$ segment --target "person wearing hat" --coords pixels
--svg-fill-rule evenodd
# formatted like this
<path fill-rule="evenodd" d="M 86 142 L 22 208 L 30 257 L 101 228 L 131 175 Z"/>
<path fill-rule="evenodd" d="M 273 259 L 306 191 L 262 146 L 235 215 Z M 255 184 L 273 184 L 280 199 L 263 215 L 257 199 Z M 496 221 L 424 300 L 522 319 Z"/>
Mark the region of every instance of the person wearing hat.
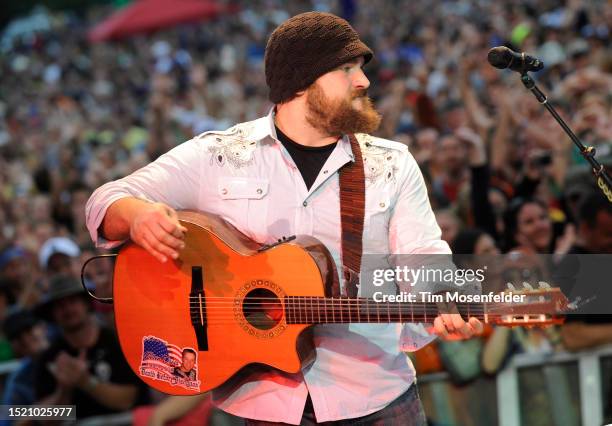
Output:
<path fill-rule="evenodd" d="M 52 237 L 45 241 L 41 247 L 38 253 L 39 264 L 41 269 L 52 275 L 57 274 L 69 274 L 76 270 L 74 264 L 74 260 L 78 258 L 81 253 L 80 249 L 74 241 L 66 237 Z"/>
<path fill-rule="evenodd" d="M 78 418 L 127 410 L 136 403 L 143 388 L 141 383 L 131 370 L 124 358 L 114 333 L 100 324 L 91 311 L 91 304 L 83 288 L 77 279 L 69 275 L 56 275 L 51 279 L 49 290 L 37 308 L 37 313 L 58 328 L 58 334 L 49 347 L 37 359 L 34 368 L 37 404 L 76 404 Z"/>
<path fill-rule="evenodd" d="M 350 277 L 352 269 L 341 264 L 343 249 L 340 193 L 352 172 L 362 176 L 354 182 L 364 186 L 356 192 L 365 199 L 361 253 L 416 253 L 451 254 L 448 245 L 440 239 L 440 230 L 432 213 L 424 181 L 417 164 L 405 145 L 371 136 L 382 120 L 366 94 L 370 83 L 362 69 L 374 56 L 349 23 L 331 13 L 309 12 L 292 17 L 276 28 L 269 38 L 265 53 L 265 75 L 272 107 L 267 116 L 220 131 L 207 132 L 185 142 L 130 176 L 105 184 L 93 193 L 86 206 L 87 229 L 98 246 L 112 248 L 130 239 L 163 262 L 179 258 L 186 230 L 177 219 L 176 209 L 195 209 L 219 215 L 257 242 L 270 243 L 289 235 L 308 234 L 320 239 L 330 251 L 339 270 Z M 397 424 L 426 424 L 416 389 L 414 368 L 403 350 L 415 350 L 432 341 L 436 334 L 446 336 L 453 334 L 468 337 L 482 330 L 482 325 L 475 317 L 466 321 L 458 315 L 445 314 L 436 317 L 432 335 L 422 326 L 395 324 L 326 324 L 313 327 L 317 359 L 298 374 L 285 374 L 275 370 L 247 375 L 217 388 L 212 395 L 215 404 L 224 411 L 246 419 L 248 424 L 276 423 L 305 424 L 351 419 L 367 423 L 393 418 Z M 348 279 L 341 293 L 372 297 L 373 288 Z M 454 289 L 441 286 L 428 288 L 435 292 Z"/>
<path fill-rule="evenodd" d="M 34 404 L 36 400 L 33 388 L 35 379 L 33 366 L 35 358 L 41 354 L 49 345 L 45 327 L 42 321 L 31 312 L 16 307 L 5 317 L 2 327 L 5 336 L 10 343 L 15 358 L 22 358 L 19 367 L 10 374 L 5 383 L 2 405 L 29 405 Z M 9 424 L 9 421 L 0 421 L 0 425 Z"/>

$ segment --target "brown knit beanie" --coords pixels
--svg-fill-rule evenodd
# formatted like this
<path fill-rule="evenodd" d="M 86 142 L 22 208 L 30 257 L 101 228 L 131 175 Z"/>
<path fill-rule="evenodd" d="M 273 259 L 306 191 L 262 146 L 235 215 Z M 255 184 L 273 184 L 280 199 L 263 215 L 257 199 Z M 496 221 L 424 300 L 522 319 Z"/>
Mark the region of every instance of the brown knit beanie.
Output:
<path fill-rule="evenodd" d="M 351 60 L 363 56 L 366 64 L 372 57 L 373 53 L 359 38 L 357 33 L 346 20 L 329 13 L 313 12 L 307 12 L 295 16 L 287 20 L 274 30 L 267 43 L 265 54 L 265 71 L 267 84 L 270 90 L 269 99 L 275 104 L 292 99 L 296 93 L 309 87 L 318 77 Z"/>

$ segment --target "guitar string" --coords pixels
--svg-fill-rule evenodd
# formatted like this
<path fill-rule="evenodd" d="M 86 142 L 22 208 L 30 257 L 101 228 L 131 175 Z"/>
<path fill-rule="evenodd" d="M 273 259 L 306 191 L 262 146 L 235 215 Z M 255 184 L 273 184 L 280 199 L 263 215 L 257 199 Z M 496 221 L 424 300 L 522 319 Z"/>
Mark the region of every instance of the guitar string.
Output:
<path fill-rule="evenodd" d="M 212 310 L 233 309 L 237 307 L 248 308 L 282 307 L 286 309 L 309 310 L 354 310 L 358 308 L 381 310 L 404 310 L 413 309 L 422 310 L 431 309 L 437 311 L 441 310 L 435 303 L 427 302 L 378 302 L 366 299 L 359 301 L 339 301 L 334 299 L 333 301 L 309 300 L 281 302 L 280 301 L 260 302 L 245 302 L 237 303 L 234 301 L 210 301 L 206 298 L 202 306 Z M 492 304 L 472 303 L 458 303 L 453 305 L 459 310 L 466 313 L 471 312 L 482 312 L 486 311 L 493 312 L 504 308 Z M 524 305 L 513 305 L 515 306 L 503 305 L 508 309 L 534 309 L 533 304 L 529 307 Z M 192 301 L 193 308 L 199 310 L 200 304 L 195 302 L 200 300 L 196 298 L 196 301 Z"/>
<path fill-rule="evenodd" d="M 378 307 L 375 309 L 424 309 L 441 310 L 436 305 L 426 305 L 413 303 L 393 304 L 385 304 L 373 301 L 371 302 L 339 304 L 323 303 L 315 304 L 293 303 L 285 303 L 273 302 L 265 303 L 261 302 L 253 303 L 218 303 L 214 304 L 206 303 L 202 303 L 202 307 L 214 309 L 224 309 L 238 307 L 282 307 L 294 309 L 350 309 L 358 307 Z M 480 305 L 454 305 L 460 310 L 481 311 L 490 310 L 495 310 L 495 307 L 487 307 Z M 194 302 L 193 307 L 199 309 L 200 305 Z"/>
<path fill-rule="evenodd" d="M 255 309 L 259 307 L 284 307 L 285 309 L 306 310 L 345 310 L 363 307 L 365 308 L 378 307 L 374 309 L 392 309 L 396 310 L 403 309 L 415 309 L 436 311 L 436 312 L 441 310 L 434 307 L 432 307 L 397 305 L 381 306 L 377 303 L 371 304 L 356 304 L 348 306 L 331 305 L 307 306 L 291 305 L 269 304 L 265 305 L 257 304 L 246 305 L 246 308 Z M 245 307 L 244 303 L 240 305 L 212 306 L 202 304 L 202 308 L 217 310 L 232 309 L 238 307 Z M 490 311 L 492 310 L 479 307 L 469 308 L 469 312 L 486 311 Z M 199 311 L 199 305 L 197 305 L 189 308 Z M 464 310 L 468 312 L 468 308 L 463 309 L 459 307 L 460 311 Z"/>
<path fill-rule="evenodd" d="M 275 326 L 279 324 L 296 325 L 302 324 L 306 325 L 319 324 L 350 323 L 365 323 L 369 324 L 376 323 L 386 324 L 393 323 L 422 323 L 431 324 L 434 317 L 430 317 L 429 320 L 425 317 L 413 319 L 407 317 L 400 320 L 397 316 L 392 319 L 376 318 L 358 320 L 354 318 L 337 318 L 332 321 L 315 318 L 298 318 L 285 319 L 287 318 L 277 319 L 270 318 L 270 320 L 275 322 Z M 545 324 L 554 323 L 554 320 L 550 319 L 539 320 L 529 319 L 525 320 L 521 319 L 512 321 L 502 321 L 498 318 L 489 316 L 487 322 L 492 323 L 512 325 L 529 324 Z M 237 322 L 235 318 L 227 318 L 225 319 L 217 319 L 204 322 L 207 325 L 231 325 Z M 255 324 L 251 323 L 251 325 L 256 326 L 256 321 Z M 485 319 L 485 316 L 478 319 Z"/>

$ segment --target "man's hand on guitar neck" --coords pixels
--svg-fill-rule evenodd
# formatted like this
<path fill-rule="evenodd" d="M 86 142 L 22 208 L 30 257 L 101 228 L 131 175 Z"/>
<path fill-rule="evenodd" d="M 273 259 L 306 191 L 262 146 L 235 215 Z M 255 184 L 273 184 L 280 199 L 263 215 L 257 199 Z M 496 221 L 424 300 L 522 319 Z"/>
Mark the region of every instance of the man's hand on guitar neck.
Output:
<path fill-rule="evenodd" d="M 445 340 L 457 340 L 466 339 L 480 335 L 483 331 L 483 325 L 481 321 L 474 317 L 469 318 L 467 322 L 462 318 L 460 314 L 440 314 L 434 321 L 433 332 L 441 338 Z"/>
<path fill-rule="evenodd" d="M 438 303 L 438 307 L 440 314 L 435 318 L 432 331 L 441 338 L 445 340 L 456 340 L 467 339 L 482 334 L 484 327 L 481 321 L 475 317 L 470 317 L 467 322 L 463 319 L 454 303 Z"/>
<path fill-rule="evenodd" d="M 101 227 L 103 235 L 109 240 L 119 240 L 129 238 L 163 263 L 169 258 L 176 259 L 179 255 L 178 251 L 184 247 L 184 235 L 187 230 L 179 221 L 175 210 L 163 203 L 152 203 L 136 198 L 122 198 L 111 204 L 107 211 Z"/>

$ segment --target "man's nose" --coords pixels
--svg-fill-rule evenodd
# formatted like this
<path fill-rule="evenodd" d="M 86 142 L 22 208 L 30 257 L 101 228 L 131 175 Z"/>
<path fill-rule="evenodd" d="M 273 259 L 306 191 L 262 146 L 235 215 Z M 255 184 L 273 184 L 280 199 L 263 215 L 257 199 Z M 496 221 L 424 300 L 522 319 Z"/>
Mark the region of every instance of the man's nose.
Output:
<path fill-rule="evenodd" d="M 362 69 L 360 69 L 355 73 L 353 81 L 353 85 L 355 89 L 365 89 L 369 88 L 370 84 L 369 80 L 366 76 Z"/>

